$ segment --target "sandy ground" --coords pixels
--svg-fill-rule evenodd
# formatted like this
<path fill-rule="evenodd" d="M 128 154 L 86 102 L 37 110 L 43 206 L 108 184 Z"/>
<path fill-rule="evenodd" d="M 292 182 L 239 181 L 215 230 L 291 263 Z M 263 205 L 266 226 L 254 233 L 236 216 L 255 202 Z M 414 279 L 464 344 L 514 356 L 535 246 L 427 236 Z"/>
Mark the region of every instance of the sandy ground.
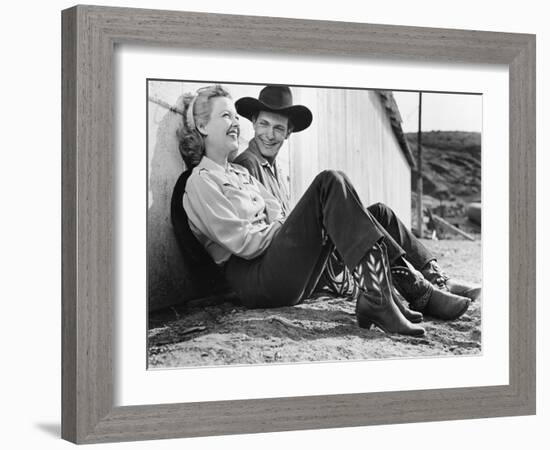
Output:
<path fill-rule="evenodd" d="M 462 317 L 452 323 L 425 317 L 423 324 L 427 334 L 420 338 L 416 338 L 387 334 L 376 328 L 366 330 L 358 328 L 354 315 L 355 302 L 345 298 L 336 298 L 323 295 L 308 300 L 299 306 L 271 309 L 248 310 L 228 302 L 211 306 L 174 308 L 157 313 L 150 318 L 148 336 L 149 340 L 148 359 L 150 368 L 239 364 L 280 363 L 312 361 L 322 361 L 464 355 L 481 354 L 481 300 L 474 302 Z M 461 279 L 477 283 L 481 283 L 481 241 L 446 240 L 442 241 L 424 241 L 448 273 Z"/>

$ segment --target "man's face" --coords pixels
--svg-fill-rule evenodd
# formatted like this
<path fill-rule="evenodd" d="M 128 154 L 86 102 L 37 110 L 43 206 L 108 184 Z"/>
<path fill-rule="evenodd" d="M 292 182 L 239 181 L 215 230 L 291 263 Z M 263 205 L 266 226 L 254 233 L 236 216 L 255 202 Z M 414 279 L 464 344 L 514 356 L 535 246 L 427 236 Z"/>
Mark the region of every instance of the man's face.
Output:
<path fill-rule="evenodd" d="M 255 140 L 261 154 L 268 159 L 274 159 L 277 155 L 286 138 L 289 136 L 288 118 L 282 115 L 276 113 L 264 111 L 260 111 L 253 125 L 255 133 Z"/>

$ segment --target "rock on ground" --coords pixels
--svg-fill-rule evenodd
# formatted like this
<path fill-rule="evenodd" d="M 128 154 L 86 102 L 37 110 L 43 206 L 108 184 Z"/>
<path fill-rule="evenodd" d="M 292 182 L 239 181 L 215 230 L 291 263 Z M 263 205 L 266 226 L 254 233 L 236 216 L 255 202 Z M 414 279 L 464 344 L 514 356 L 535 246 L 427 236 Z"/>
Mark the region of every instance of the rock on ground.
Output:
<path fill-rule="evenodd" d="M 447 356 L 460 355 L 473 355 L 481 353 L 481 300 L 474 302 L 466 313 L 456 321 L 446 322 L 426 317 L 423 323 L 427 335 L 417 338 L 387 334 L 376 328 L 365 330 L 358 327 L 354 316 L 355 304 L 353 300 L 322 295 L 308 300 L 297 306 L 272 309 L 249 310 L 229 303 L 198 308 L 176 308 L 152 315 L 149 320 L 148 341 L 148 362 L 150 368 L 282 363 Z M 475 283 L 481 283 L 481 241 L 446 241 L 423 241 L 434 253 L 445 270 L 453 276 Z"/>

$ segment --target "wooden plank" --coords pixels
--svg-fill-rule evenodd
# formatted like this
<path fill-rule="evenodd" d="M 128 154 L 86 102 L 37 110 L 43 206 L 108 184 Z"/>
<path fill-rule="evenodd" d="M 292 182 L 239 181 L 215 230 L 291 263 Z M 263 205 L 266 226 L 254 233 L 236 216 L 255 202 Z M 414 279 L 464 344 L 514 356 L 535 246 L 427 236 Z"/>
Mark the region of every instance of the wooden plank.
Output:
<path fill-rule="evenodd" d="M 436 224 L 441 227 L 448 231 L 452 232 L 459 235 L 464 238 L 471 241 L 477 240 L 472 236 L 465 232 L 461 230 L 444 219 L 435 214 L 431 213 L 431 217 Z"/>

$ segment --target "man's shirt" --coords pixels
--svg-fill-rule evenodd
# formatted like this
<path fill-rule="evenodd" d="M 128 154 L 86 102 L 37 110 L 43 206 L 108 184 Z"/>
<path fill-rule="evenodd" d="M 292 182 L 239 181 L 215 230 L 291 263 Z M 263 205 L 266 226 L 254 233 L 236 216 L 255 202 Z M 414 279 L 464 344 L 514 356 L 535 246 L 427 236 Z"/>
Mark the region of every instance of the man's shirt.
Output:
<path fill-rule="evenodd" d="M 256 178 L 280 203 L 284 216 L 287 217 L 290 212 L 290 205 L 288 189 L 283 179 L 281 172 L 274 161 L 273 165 L 262 155 L 254 139 L 249 142 L 248 148 L 236 158 L 233 162 L 246 168 L 252 176 Z"/>

